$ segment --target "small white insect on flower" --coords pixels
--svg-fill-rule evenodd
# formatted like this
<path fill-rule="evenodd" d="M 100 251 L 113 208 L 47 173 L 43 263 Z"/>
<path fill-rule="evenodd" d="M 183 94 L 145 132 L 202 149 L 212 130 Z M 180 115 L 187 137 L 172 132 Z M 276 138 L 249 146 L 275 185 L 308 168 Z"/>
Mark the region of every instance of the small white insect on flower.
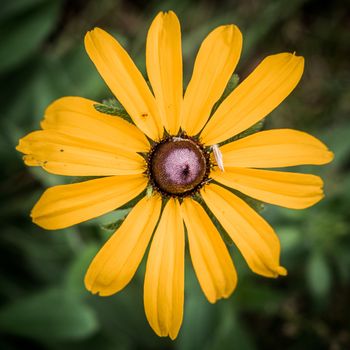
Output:
<path fill-rule="evenodd" d="M 225 171 L 224 168 L 223 157 L 218 145 L 216 144 L 215 144 L 211 146 L 213 153 L 218 166 L 221 171 L 223 172 Z"/>

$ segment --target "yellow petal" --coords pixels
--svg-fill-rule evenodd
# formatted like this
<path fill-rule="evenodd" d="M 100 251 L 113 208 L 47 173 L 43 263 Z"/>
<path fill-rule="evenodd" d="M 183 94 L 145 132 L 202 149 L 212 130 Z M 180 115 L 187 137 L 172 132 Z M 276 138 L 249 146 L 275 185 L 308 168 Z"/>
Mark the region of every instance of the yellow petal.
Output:
<path fill-rule="evenodd" d="M 30 166 L 41 166 L 48 172 L 61 175 L 76 176 L 98 176 L 117 175 L 140 174 L 144 172 L 146 166 L 144 158 L 140 155 L 134 152 L 123 150 L 118 147 L 99 142 L 64 134 L 52 129 L 32 132 L 20 140 L 17 150 L 25 154 L 24 159 L 25 163 Z"/>
<path fill-rule="evenodd" d="M 142 75 L 130 57 L 120 44 L 110 35 L 101 29 L 97 28 L 87 33 L 85 37 L 85 47 L 88 54 L 102 77 L 115 96 L 121 103 L 135 123 L 146 135 L 155 140 L 159 140 L 163 134 L 163 129 L 161 121 L 154 97 L 148 87 Z"/>
<path fill-rule="evenodd" d="M 283 53 L 275 55 L 269 56 L 263 60 L 253 72 L 224 100 L 203 130 L 201 136 L 202 142 L 208 145 L 217 144 L 247 129 L 259 121 L 267 115 L 281 103 L 293 90 L 298 83 L 302 75 L 304 67 L 304 58 L 288 53 Z"/>
<path fill-rule="evenodd" d="M 46 190 L 34 207 L 31 214 L 34 223 L 46 229 L 61 229 L 97 217 L 113 210 L 128 202 L 142 192 L 146 188 L 147 180 L 144 175 L 129 175 L 125 176 L 117 176 L 101 178 L 73 184 L 55 186 Z"/>
<path fill-rule="evenodd" d="M 174 199 L 170 199 L 166 205 L 163 212 L 152 242 L 147 262 L 146 268 L 144 290 L 144 302 L 145 310 L 148 321 L 155 332 L 160 336 L 170 336 L 171 339 L 175 339 L 179 331 L 182 322 L 183 314 L 184 292 L 184 229 L 178 200 Z"/>
<path fill-rule="evenodd" d="M 262 131 L 230 143 L 225 145 L 220 148 L 223 158 L 224 167 L 237 167 L 270 168 L 292 166 L 307 164 L 317 165 L 329 163 L 333 158 L 333 153 L 329 151 L 325 145 L 316 138 L 304 132 L 290 129 L 273 129 L 275 130 Z"/>
<path fill-rule="evenodd" d="M 165 128 L 169 134 L 176 135 L 180 126 L 180 113 L 183 93 L 182 80 L 182 61 L 181 38 L 181 33 L 179 20 L 174 12 L 170 11 L 166 13 L 160 12 L 153 21 L 148 33 L 146 51 L 146 63 L 148 76 L 160 111 Z"/>
<path fill-rule="evenodd" d="M 235 189 L 249 196 L 265 202 L 293 209 L 302 209 L 312 206 L 323 198 L 323 182 L 321 178 L 317 176 L 308 174 L 301 174 L 286 172 L 262 170 L 243 168 L 226 167 L 224 172 L 217 170 L 213 171 L 210 176 L 215 180 L 227 186 Z"/>
<path fill-rule="evenodd" d="M 237 275 L 232 260 L 226 247 L 219 233 L 201 205 L 191 199 L 187 198 L 183 202 L 181 207 L 184 220 L 188 233 L 189 246 L 192 261 L 196 275 L 203 291 L 210 303 L 214 303 L 221 298 L 226 298 L 231 295 L 237 283 Z"/>
<path fill-rule="evenodd" d="M 145 197 L 137 203 L 120 227 L 104 245 L 95 257 L 90 265 L 85 277 L 85 284 L 87 289 L 102 296 L 111 295 L 123 289 L 130 281 L 134 275 L 142 259 L 154 229 L 159 218 L 161 206 L 161 198 L 158 196 L 153 196 L 149 198 Z"/>
<path fill-rule="evenodd" d="M 214 184 L 210 184 L 200 191 L 204 200 L 212 212 L 237 246 L 242 254 L 251 270 L 258 274 L 268 277 L 275 277 L 286 274 L 286 270 L 279 265 L 280 251 L 280 244 L 278 238 L 271 226 L 244 201 L 224 188 Z"/>
<path fill-rule="evenodd" d="M 92 106 L 98 102 L 79 97 L 63 97 L 53 102 L 45 111 L 45 118 L 41 124 L 43 129 L 55 130 L 68 135 L 78 137 L 87 141 L 92 141 L 106 145 L 114 148 L 117 147 L 126 151 L 143 152 L 149 151 L 150 147 L 148 140 L 142 132 L 134 125 L 124 120 L 120 117 L 107 115 L 99 112 Z"/>
<path fill-rule="evenodd" d="M 203 42 L 197 55 L 192 76 L 186 91 L 183 104 L 181 127 L 187 134 L 192 135 L 199 133 L 208 119 L 213 106 L 222 95 L 227 84 L 238 62 L 241 53 L 242 43 L 242 35 L 239 29 L 234 25 L 221 26 L 212 31 Z"/>

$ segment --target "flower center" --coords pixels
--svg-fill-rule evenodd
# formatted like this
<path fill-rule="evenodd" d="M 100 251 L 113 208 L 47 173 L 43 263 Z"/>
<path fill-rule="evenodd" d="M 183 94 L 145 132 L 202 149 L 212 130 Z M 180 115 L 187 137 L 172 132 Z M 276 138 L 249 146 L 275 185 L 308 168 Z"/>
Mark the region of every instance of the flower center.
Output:
<path fill-rule="evenodd" d="M 208 174 L 209 162 L 207 155 L 200 144 L 190 138 L 170 137 L 157 144 L 151 151 L 149 159 L 148 171 L 152 185 L 158 190 L 168 195 L 177 195 L 184 196 L 192 194 L 201 187 Z"/>

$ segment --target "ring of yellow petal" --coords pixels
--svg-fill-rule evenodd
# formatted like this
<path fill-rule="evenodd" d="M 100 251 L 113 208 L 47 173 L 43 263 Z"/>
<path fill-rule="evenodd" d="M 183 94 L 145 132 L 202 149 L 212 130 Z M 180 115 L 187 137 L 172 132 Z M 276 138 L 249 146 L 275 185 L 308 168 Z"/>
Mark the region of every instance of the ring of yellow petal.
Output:
<path fill-rule="evenodd" d="M 147 174 L 149 178 L 149 182 L 153 189 L 166 197 L 175 197 L 182 198 L 196 194 L 202 188 L 204 184 L 208 182 L 211 167 L 210 156 L 210 152 L 205 149 L 202 144 L 198 142 L 195 138 L 184 135 L 178 137 L 172 136 L 166 137 L 162 140 L 154 145 L 148 155 L 147 160 Z"/>

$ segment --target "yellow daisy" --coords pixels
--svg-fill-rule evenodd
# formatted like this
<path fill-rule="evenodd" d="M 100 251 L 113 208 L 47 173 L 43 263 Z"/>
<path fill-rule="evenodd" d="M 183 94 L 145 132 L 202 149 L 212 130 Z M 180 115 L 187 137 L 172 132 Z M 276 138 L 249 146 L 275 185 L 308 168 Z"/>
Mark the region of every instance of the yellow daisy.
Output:
<path fill-rule="evenodd" d="M 60 229 L 85 221 L 114 210 L 137 197 L 141 198 L 122 224 L 100 250 L 89 267 L 85 279 L 86 289 L 103 296 L 114 294 L 124 288 L 132 279 L 150 242 L 144 285 L 144 302 L 146 317 L 157 335 L 176 338 L 183 320 L 185 232 L 186 228 L 193 267 L 204 294 L 211 303 L 232 293 L 237 283 L 237 275 L 230 255 L 217 229 L 207 214 L 210 210 L 236 245 L 253 272 L 268 277 L 284 276 L 287 271 L 280 264 L 280 243 L 272 227 L 230 188 L 267 203 L 295 209 L 307 208 L 323 198 L 322 181 L 318 176 L 260 169 L 310 164 L 324 164 L 332 161 L 333 155 L 324 144 L 307 133 L 288 129 L 263 131 L 232 141 L 232 137 L 248 129 L 266 116 L 288 96 L 298 83 L 303 73 L 304 59 L 288 52 L 266 57 L 250 75 L 229 94 L 213 113 L 213 106 L 220 99 L 240 57 L 242 45 L 242 34 L 235 25 L 220 26 L 211 32 L 200 45 L 191 79 L 183 97 L 182 60 L 180 23 L 172 11 L 156 15 L 147 35 L 146 58 L 147 73 L 153 92 L 123 47 L 109 34 L 98 28 L 86 33 L 85 44 L 87 52 L 105 82 L 123 106 L 133 122 L 99 112 L 94 106 L 96 102 L 78 97 L 66 97 L 53 102 L 46 110 L 41 130 L 33 132 L 20 140 L 17 149 L 24 154 L 24 162 L 30 166 L 39 166 L 51 173 L 72 176 L 96 176 L 100 178 L 53 187 L 45 191 L 31 212 L 33 222 L 46 229 Z"/>

